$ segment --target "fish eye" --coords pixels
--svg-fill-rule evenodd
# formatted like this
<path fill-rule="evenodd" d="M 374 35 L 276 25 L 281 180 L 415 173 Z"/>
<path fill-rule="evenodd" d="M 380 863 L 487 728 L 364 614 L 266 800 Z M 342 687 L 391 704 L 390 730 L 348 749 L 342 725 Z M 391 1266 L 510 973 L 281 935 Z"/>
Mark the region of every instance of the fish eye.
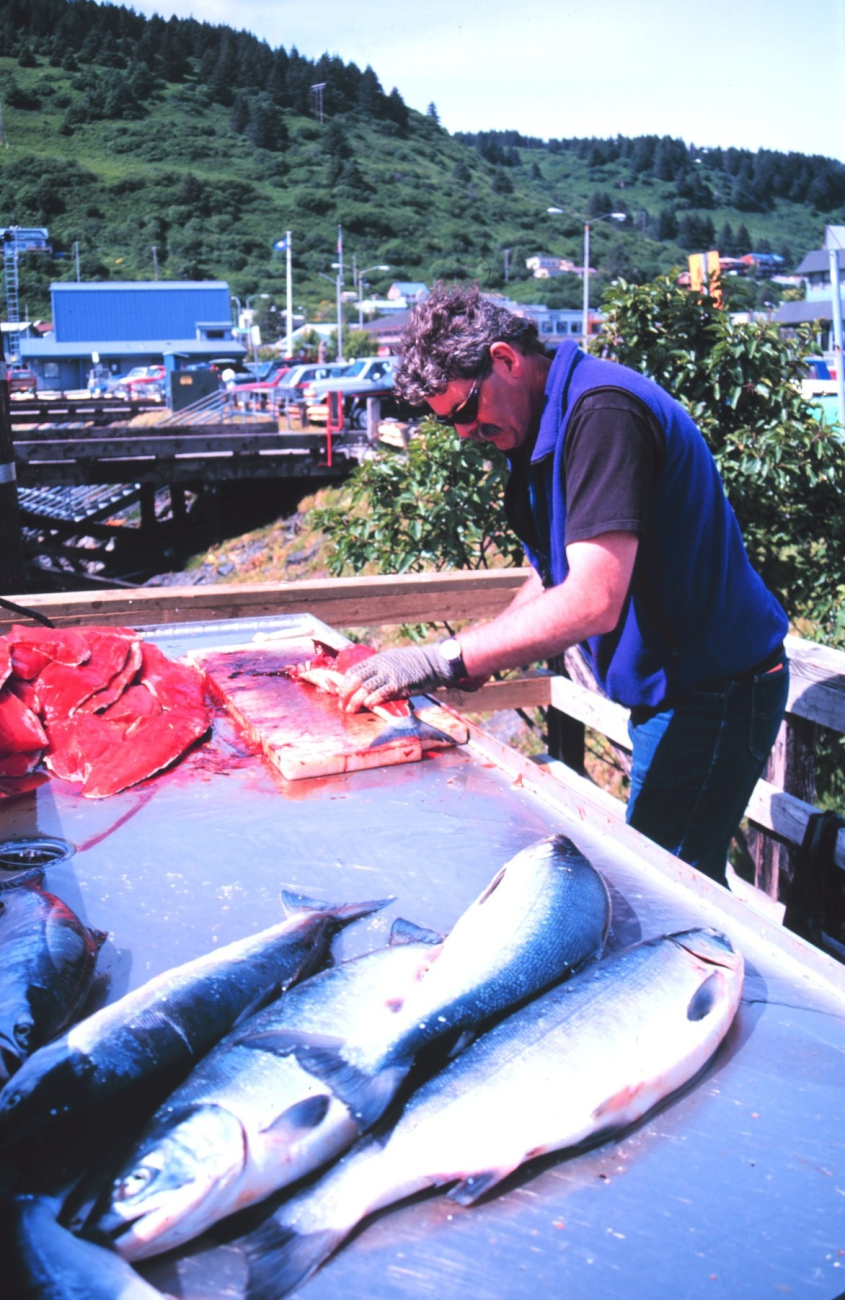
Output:
<path fill-rule="evenodd" d="M 28 1048 L 33 1027 L 33 1021 L 21 1020 L 14 1025 L 13 1033 L 16 1041 L 21 1048 L 25 1050 Z"/>
<path fill-rule="evenodd" d="M 4 1098 L 2 1109 L 8 1110 L 17 1106 L 23 1099 L 23 1092 L 19 1089 L 17 1089 Z"/>
<path fill-rule="evenodd" d="M 147 1165 L 141 1165 L 122 1178 L 117 1180 L 114 1185 L 114 1195 L 116 1200 L 121 1201 L 130 1200 L 142 1194 L 160 1171 Z"/>

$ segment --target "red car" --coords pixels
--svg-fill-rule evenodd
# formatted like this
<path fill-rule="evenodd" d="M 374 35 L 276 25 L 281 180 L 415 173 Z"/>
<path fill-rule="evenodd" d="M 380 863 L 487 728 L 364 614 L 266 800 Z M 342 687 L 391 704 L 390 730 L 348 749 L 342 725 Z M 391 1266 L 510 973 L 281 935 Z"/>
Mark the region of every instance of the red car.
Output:
<path fill-rule="evenodd" d="M 37 390 L 37 378 L 33 371 L 23 365 L 9 365 L 7 370 L 9 389 L 10 394 L 17 393 L 30 393 L 35 394 Z"/>

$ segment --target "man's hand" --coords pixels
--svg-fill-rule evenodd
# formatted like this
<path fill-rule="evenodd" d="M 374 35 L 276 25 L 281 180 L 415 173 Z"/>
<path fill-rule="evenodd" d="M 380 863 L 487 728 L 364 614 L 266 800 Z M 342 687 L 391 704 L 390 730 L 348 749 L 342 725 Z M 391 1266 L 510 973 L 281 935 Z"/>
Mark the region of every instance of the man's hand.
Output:
<path fill-rule="evenodd" d="M 450 664 L 444 659 L 436 644 L 387 650 L 353 665 L 338 684 L 338 692 L 341 710 L 353 712 L 363 707 L 369 708 L 386 700 L 400 698 L 416 693 L 426 693 L 439 686 L 455 685 Z"/>

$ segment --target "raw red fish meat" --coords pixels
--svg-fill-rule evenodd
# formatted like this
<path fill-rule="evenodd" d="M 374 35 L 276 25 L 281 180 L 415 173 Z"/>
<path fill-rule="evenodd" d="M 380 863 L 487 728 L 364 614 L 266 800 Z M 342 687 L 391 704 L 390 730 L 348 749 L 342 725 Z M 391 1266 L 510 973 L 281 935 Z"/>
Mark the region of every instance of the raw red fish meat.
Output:
<path fill-rule="evenodd" d="M 42 717 L 48 722 L 70 716 L 96 692 L 105 689 L 116 675 L 125 667 L 129 653 L 129 644 L 124 637 L 105 632 L 95 636 L 89 636 L 90 656 L 86 662 L 72 667 L 56 661 L 49 663 L 38 676 L 36 687 Z"/>
<path fill-rule="evenodd" d="M 13 624 L 7 639 L 11 647 L 27 647 L 36 649 L 54 661 L 70 666 L 78 665 L 87 661 L 91 652 L 84 634 L 78 630 L 38 627 L 33 628 L 21 625 Z"/>
<path fill-rule="evenodd" d="M 81 629 L 45 629 L 14 625 L 8 637 L 0 637 L 0 798 L 35 788 L 48 777 L 35 769 L 42 758 L 55 776 L 84 784 L 83 794 L 99 798 L 141 781 L 175 762 L 210 726 L 204 674 L 197 669 L 171 662 L 157 647 L 144 644 L 132 629 L 92 626 Z"/>
<path fill-rule="evenodd" d="M 144 720 L 133 726 L 121 743 L 105 751 L 92 765 L 82 791 L 84 796 L 95 798 L 106 797 L 147 778 L 169 766 L 182 756 L 191 745 L 206 733 L 210 724 L 206 709 L 183 709 L 165 710 L 155 717 Z"/>
<path fill-rule="evenodd" d="M 107 751 L 122 742 L 127 725 L 106 721 L 99 715 L 79 713 L 70 718 L 48 724 L 49 746 L 45 756 L 45 763 L 56 776 L 72 782 L 85 782 L 94 763 Z"/>
<path fill-rule="evenodd" d="M 0 756 L 0 777 L 19 777 L 27 775 L 35 770 L 41 760 L 42 750 L 38 749 L 31 752 L 24 751 Z"/>
<path fill-rule="evenodd" d="M 48 740 L 39 719 L 18 697 L 7 685 L 0 689 L 0 754 L 27 752 L 45 746 Z"/>
<path fill-rule="evenodd" d="M 0 638 L 0 688 L 4 685 L 6 681 L 12 673 L 12 667 L 10 649 L 7 642 Z"/>
<path fill-rule="evenodd" d="M 49 656 L 37 648 L 26 644 L 10 646 L 10 657 L 15 677 L 25 680 L 32 680 L 51 661 Z"/>
<path fill-rule="evenodd" d="M 132 681 L 142 664 L 142 654 L 140 642 L 136 640 L 128 643 L 128 654 L 124 665 L 111 679 L 105 687 L 92 694 L 78 709 L 83 712 L 101 712 L 121 698 L 128 684 Z"/>
<path fill-rule="evenodd" d="M 118 701 L 108 707 L 101 716 L 105 720 L 129 725 L 149 717 L 155 716 L 162 712 L 161 704 L 143 684 L 137 684 L 128 687 Z"/>
<path fill-rule="evenodd" d="M 48 773 L 41 771 L 36 771 L 28 775 L 18 778 L 0 778 L 0 799 L 7 798 L 12 798 L 28 792 L 47 782 L 50 778 Z"/>
<path fill-rule="evenodd" d="M 180 708 L 201 709 L 205 707 L 206 687 L 204 676 L 195 668 L 175 663 L 168 659 L 158 647 L 146 642 L 141 645 L 142 657 L 141 683 L 158 699 L 164 710 Z"/>
<path fill-rule="evenodd" d="M 317 655 L 300 665 L 294 665 L 284 671 L 294 680 L 307 682 L 323 692 L 336 695 L 340 678 L 355 664 L 373 656 L 376 652 L 372 647 L 362 644 L 354 644 L 343 648 L 339 651 L 323 642 L 314 639 Z M 383 702 L 371 710 L 384 718 L 408 718 L 412 712 L 406 698 Z"/>

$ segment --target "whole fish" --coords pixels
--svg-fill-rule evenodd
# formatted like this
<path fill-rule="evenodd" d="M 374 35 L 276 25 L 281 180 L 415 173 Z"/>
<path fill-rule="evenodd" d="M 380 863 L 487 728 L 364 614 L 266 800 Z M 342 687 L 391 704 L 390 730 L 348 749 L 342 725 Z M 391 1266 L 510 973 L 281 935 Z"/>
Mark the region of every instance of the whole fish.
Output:
<path fill-rule="evenodd" d="M 161 1294 L 112 1251 L 73 1235 L 57 1222 L 57 1203 L 42 1197 L 22 1196 L 0 1202 L 0 1249 L 3 1261 L 3 1295 L 12 1300 L 160 1300 Z"/>
<path fill-rule="evenodd" d="M 359 959 L 320 974 L 238 1028 L 215 1049 L 158 1111 L 115 1181 L 100 1229 L 112 1233 L 124 1257 L 136 1260 L 171 1248 L 198 1234 L 216 1220 L 266 1196 L 336 1157 L 379 1119 L 424 1051 L 449 1043 L 571 973 L 602 950 L 611 910 L 604 881 L 570 841 L 561 836 L 541 841 L 515 856 L 459 919 L 446 940 L 434 947 L 418 941 Z"/>
<path fill-rule="evenodd" d="M 108 936 L 99 930 L 90 929 L 58 898 L 42 889 L 44 871 L 36 869 L 9 881 L 0 882 L 0 1084 L 8 1080 L 20 1067 L 25 1058 L 64 1029 L 78 1015 L 91 988 L 98 951 Z"/>
<path fill-rule="evenodd" d="M 737 1010 L 743 984 L 743 962 L 726 937 L 713 930 L 691 930 L 644 942 L 608 958 L 536 999 L 483 1035 L 413 1095 L 388 1139 L 365 1140 L 314 1185 L 286 1202 L 246 1240 L 250 1271 L 247 1300 L 276 1300 L 307 1279 L 367 1214 L 426 1188 L 457 1183 L 449 1195 L 461 1205 L 470 1205 L 529 1158 L 579 1144 L 631 1124 L 702 1070 L 723 1039 Z"/>
<path fill-rule="evenodd" d="M 121 1091 L 171 1067 L 189 1067 L 240 1019 L 249 1015 L 300 978 L 312 973 L 321 964 L 336 929 L 385 905 L 384 901 L 332 906 L 285 892 L 282 899 L 291 916 L 277 925 L 159 975 L 121 999 L 101 1009 L 31 1056 L 0 1092 L 0 1148 Z"/>

